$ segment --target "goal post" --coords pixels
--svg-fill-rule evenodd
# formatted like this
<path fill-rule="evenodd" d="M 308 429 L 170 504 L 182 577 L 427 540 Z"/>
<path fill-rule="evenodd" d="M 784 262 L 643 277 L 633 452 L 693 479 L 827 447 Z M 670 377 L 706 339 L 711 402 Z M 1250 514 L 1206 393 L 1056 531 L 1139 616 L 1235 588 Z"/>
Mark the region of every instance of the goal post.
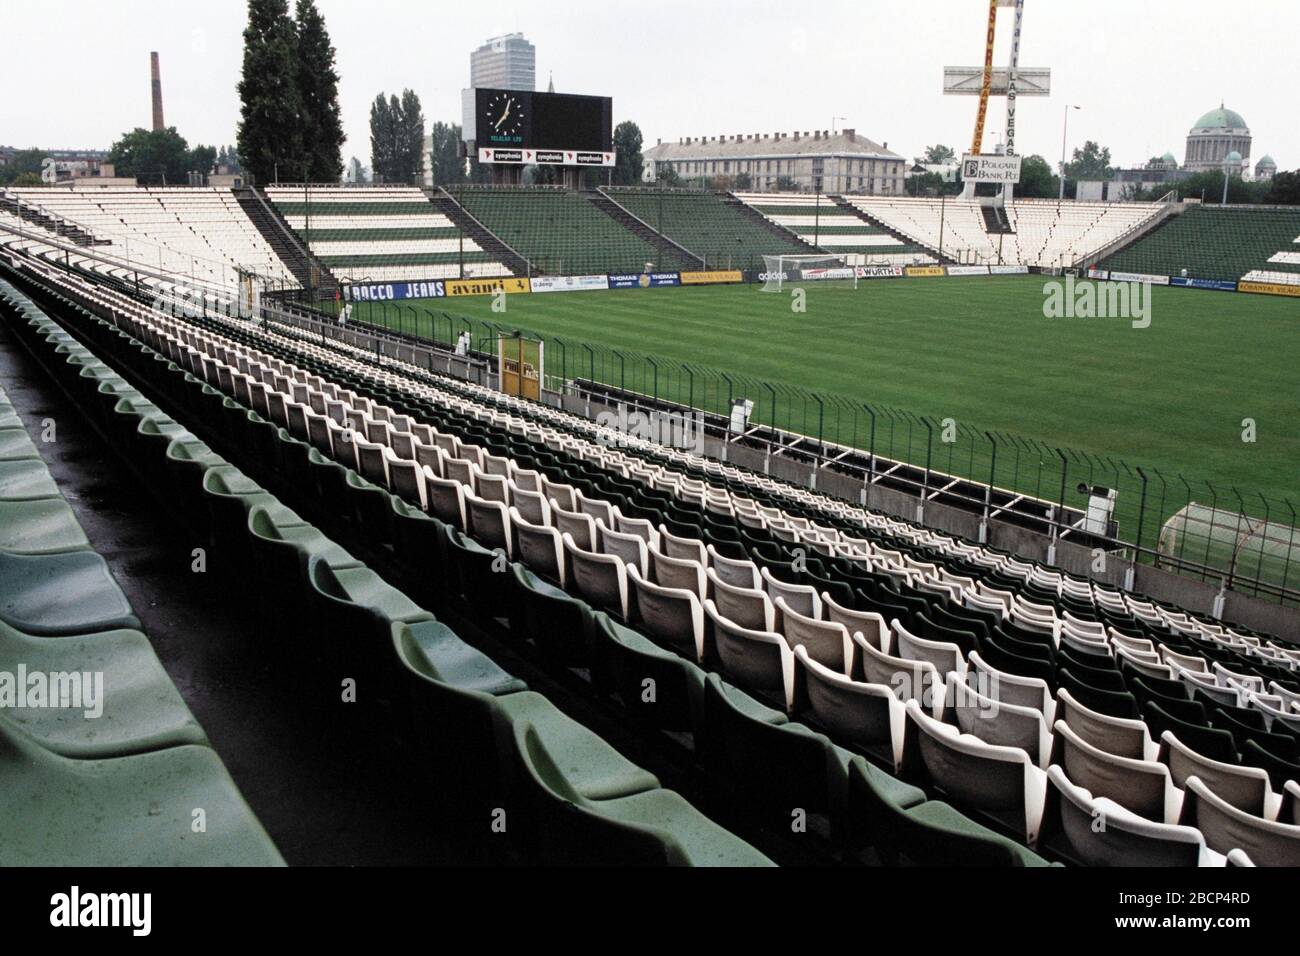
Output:
<path fill-rule="evenodd" d="M 763 292 L 781 292 L 787 284 L 813 281 L 852 280 L 856 289 L 857 273 L 844 256 L 819 254 L 815 255 L 764 255 Z"/>

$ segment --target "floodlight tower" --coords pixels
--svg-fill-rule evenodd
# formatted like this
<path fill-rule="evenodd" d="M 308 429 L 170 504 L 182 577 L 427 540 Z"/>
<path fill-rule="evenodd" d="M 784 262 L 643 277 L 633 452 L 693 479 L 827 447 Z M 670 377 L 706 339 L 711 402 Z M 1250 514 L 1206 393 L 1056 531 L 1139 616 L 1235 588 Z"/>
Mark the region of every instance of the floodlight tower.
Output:
<path fill-rule="evenodd" d="M 978 158 L 983 155 L 982 146 L 989 99 L 992 95 L 1007 97 L 1006 156 L 1015 156 L 1016 108 L 1018 96 L 1050 96 L 1050 68 L 1019 68 L 1019 58 L 1025 0 L 989 0 L 984 63 L 983 67 L 944 67 L 944 90 L 945 95 L 975 95 L 979 97 L 976 122 L 969 156 Z M 1000 7 L 1014 8 L 1014 24 L 1009 66 L 1003 70 L 995 68 L 993 63 L 998 11 Z M 965 182 L 964 198 L 973 198 L 975 181 L 964 176 Z M 1013 197 L 1013 183 L 1005 182 L 1003 188 L 1003 202 Z"/>

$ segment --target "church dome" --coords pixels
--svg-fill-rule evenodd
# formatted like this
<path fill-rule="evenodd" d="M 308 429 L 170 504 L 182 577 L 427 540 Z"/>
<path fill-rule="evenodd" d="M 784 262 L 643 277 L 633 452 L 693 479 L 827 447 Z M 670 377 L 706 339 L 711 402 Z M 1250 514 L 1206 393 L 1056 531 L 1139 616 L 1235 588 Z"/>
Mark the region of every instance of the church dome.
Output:
<path fill-rule="evenodd" d="M 1240 114 L 1221 105 L 1221 107 L 1206 113 L 1192 127 L 1196 129 L 1206 128 L 1215 129 L 1246 129 L 1247 125 L 1244 119 Z"/>

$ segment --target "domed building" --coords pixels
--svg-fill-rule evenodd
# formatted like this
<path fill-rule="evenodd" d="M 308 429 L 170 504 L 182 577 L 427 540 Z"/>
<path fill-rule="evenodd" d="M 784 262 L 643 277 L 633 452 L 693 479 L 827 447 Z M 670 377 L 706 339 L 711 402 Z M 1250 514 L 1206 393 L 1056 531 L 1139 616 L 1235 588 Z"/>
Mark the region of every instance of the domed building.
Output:
<path fill-rule="evenodd" d="M 1237 154 L 1235 161 L 1238 166 L 1245 167 L 1249 159 L 1252 139 L 1250 131 L 1243 116 L 1221 104 L 1220 108 L 1208 112 L 1197 121 L 1189 132 L 1186 141 L 1186 149 L 1183 172 L 1192 174 L 1208 170 L 1221 171 L 1232 152 Z"/>
<path fill-rule="evenodd" d="M 1275 176 L 1277 172 L 1277 165 L 1271 156 L 1267 154 L 1260 159 L 1255 168 L 1255 179 L 1258 181 L 1265 181 L 1272 180 Z"/>

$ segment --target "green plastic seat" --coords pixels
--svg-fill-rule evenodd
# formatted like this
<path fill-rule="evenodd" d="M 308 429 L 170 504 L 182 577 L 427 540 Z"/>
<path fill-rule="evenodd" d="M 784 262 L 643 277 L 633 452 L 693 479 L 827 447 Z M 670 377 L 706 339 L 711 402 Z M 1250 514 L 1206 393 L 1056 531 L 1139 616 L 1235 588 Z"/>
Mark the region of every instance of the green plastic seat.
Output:
<path fill-rule="evenodd" d="M 48 554 L 89 549 L 89 542 L 72 509 L 61 496 L 31 501 L 0 501 L 0 548 L 14 554 L 33 555 Z"/>
<path fill-rule="evenodd" d="M 848 829 L 878 851 L 886 863 L 895 864 L 903 860 L 920 866 L 1049 866 L 1048 862 L 1024 846 L 975 822 L 944 802 L 926 800 L 924 792 L 869 764 L 864 758 L 856 757 L 849 762 Z"/>
<path fill-rule="evenodd" d="M 587 604 L 543 580 L 519 563 L 511 565 L 512 582 L 514 586 L 515 617 L 519 632 L 532 641 L 546 657 L 560 664 L 589 665 L 592 661 L 591 633 L 592 629 L 592 610 Z"/>
<path fill-rule="evenodd" d="M 78 707 L 37 707 L 5 708 L 6 714 L 45 748 L 72 758 L 109 757 L 188 744 L 205 744 L 208 740 L 159 662 L 147 638 L 136 630 L 118 630 L 54 638 L 29 636 L 0 621 L 0 669 L 16 674 L 21 664 L 28 674 L 102 675 L 101 697 L 94 701 L 82 701 Z M 98 716 L 86 717 L 87 710 L 99 710 Z"/>
<path fill-rule="evenodd" d="M 659 646 L 639 633 L 615 621 L 601 611 L 595 615 L 595 656 L 604 662 L 601 672 L 607 675 L 612 688 L 620 697 L 630 718 L 640 725 L 660 730 L 683 732 L 694 731 L 702 720 L 704 672 L 692 662 Z"/>
<path fill-rule="evenodd" d="M 529 722 L 519 721 L 514 728 L 521 770 L 519 777 L 537 824 L 537 848 L 543 862 L 589 865 L 756 866 L 771 866 L 771 861 L 749 845 L 707 818 L 674 791 L 658 788 L 601 799 L 585 797 L 562 767 L 568 757 L 560 755 Z"/>
<path fill-rule="evenodd" d="M 233 555 L 252 557 L 247 532 L 247 513 L 257 505 L 269 510 L 279 526 L 305 523 L 291 510 L 279 502 L 277 498 L 233 466 L 222 465 L 209 468 L 204 473 L 201 488 L 210 513 L 214 543 Z"/>
<path fill-rule="evenodd" d="M 207 746 L 188 745 L 101 759 L 75 759 L 48 751 L 0 713 L 0 856 L 0 866 L 282 866 L 284 861 L 238 791 L 217 755 Z"/>
<path fill-rule="evenodd" d="M 57 484 L 52 478 L 44 461 L 38 458 L 7 460 L 0 461 L 0 501 L 22 501 L 53 497 L 60 495 Z"/>
<path fill-rule="evenodd" d="M 39 455 L 25 428 L 19 427 L 0 428 L 0 462 L 28 459 L 38 459 Z"/>
<path fill-rule="evenodd" d="M 93 551 L 85 550 L 47 555 L 15 555 L 0 550 L 0 620 L 25 633 L 36 635 L 76 634 L 123 628 L 138 629 L 140 624 L 103 558 Z"/>

